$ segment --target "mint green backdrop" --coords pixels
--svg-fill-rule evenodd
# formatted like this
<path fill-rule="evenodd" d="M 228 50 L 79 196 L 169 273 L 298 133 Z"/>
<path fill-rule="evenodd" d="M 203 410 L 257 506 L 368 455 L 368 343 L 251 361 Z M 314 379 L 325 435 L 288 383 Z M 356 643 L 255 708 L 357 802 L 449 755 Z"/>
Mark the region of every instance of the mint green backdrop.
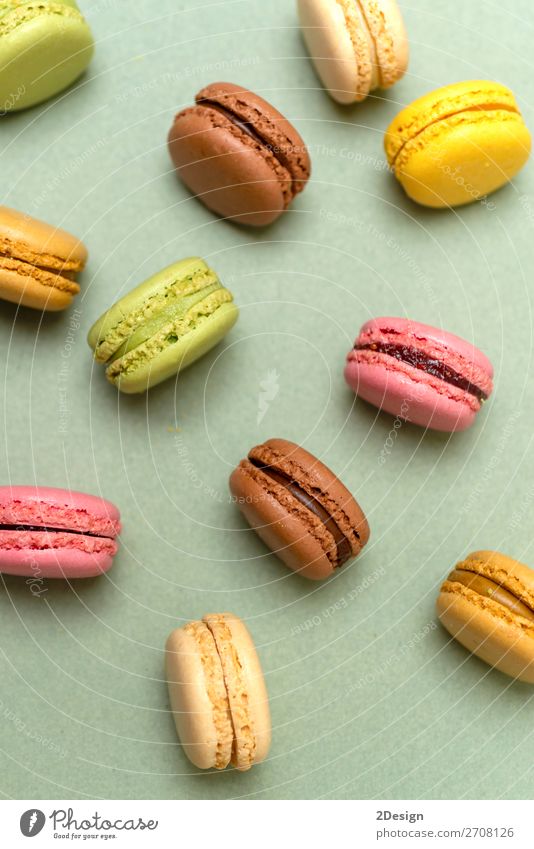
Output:
<path fill-rule="evenodd" d="M 98 42 L 95 60 L 79 86 L 47 104 L 0 121 L 2 202 L 69 229 L 87 242 L 91 255 L 75 310 L 53 317 L 0 305 L 0 378 L 3 394 L 0 476 L 3 483 L 40 483 L 101 493 L 121 506 L 124 526 L 120 554 L 108 576 L 71 585 L 48 581 L 36 596 L 22 579 L 6 578 L 0 590 L 0 787 L 4 798 L 254 798 L 529 798 L 532 793 L 532 688 L 512 682 L 469 655 L 435 623 L 434 601 L 440 582 L 455 561 L 475 548 L 495 548 L 534 564 L 532 325 L 534 178 L 533 163 L 488 204 L 435 213 L 408 202 L 384 166 L 383 131 L 401 106 L 434 87 L 468 78 L 495 78 L 514 89 L 528 124 L 534 129 L 531 50 L 534 10 L 528 1 L 413 0 L 402 4 L 413 50 L 408 75 L 394 88 L 350 109 L 337 106 L 321 90 L 299 37 L 294 4 L 288 0 L 83 2 Z M 289 214 L 267 231 L 252 232 L 218 221 L 182 188 L 170 169 L 165 140 L 173 116 L 204 85 L 221 78 L 258 90 L 293 120 L 311 148 L 314 177 Z M 176 742 L 163 675 L 163 645 L 171 628 L 207 612 L 229 609 L 245 618 L 259 648 L 270 691 L 274 732 L 270 760 L 250 773 L 201 774 L 188 763 Z M 140 397 L 119 397 L 92 361 L 85 339 L 88 327 L 113 300 L 160 267 L 189 254 L 204 255 L 235 294 L 242 317 L 225 343 L 180 377 Z M 273 435 L 300 441 L 333 468 L 358 497 L 370 520 L 372 538 L 363 556 L 324 585 L 311 584 L 287 572 L 246 527 L 229 499 L 226 478 L 250 446 Z M 363 320 L 382 314 L 404 315 L 447 328 L 475 342 L 492 358 L 496 372 L 495 392 L 471 431 L 450 438 L 406 425 L 392 431 L 393 419 L 355 400 L 342 379 L 343 361 Z"/>

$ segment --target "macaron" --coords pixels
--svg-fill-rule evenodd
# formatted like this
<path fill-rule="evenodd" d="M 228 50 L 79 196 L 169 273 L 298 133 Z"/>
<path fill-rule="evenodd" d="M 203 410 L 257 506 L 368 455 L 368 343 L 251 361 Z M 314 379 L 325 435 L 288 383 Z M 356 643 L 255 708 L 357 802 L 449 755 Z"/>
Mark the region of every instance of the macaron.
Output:
<path fill-rule="evenodd" d="M 106 377 L 124 393 L 140 393 L 174 375 L 191 364 L 220 342 L 237 320 L 238 312 L 231 293 L 223 287 L 216 273 L 200 258 L 192 257 L 169 266 L 134 289 L 114 305 L 93 325 L 88 335 L 88 343 L 93 350 L 96 361 L 106 365 Z"/>
<path fill-rule="evenodd" d="M 365 515 L 354 497 L 330 469 L 302 447 L 283 439 L 271 439 L 251 449 L 247 458 L 241 461 L 230 477 L 230 489 L 235 503 L 249 524 L 264 542 L 290 569 L 311 580 L 324 580 L 358 555 L 369 539 L 369 528 Z"/>
<path fill-rule="evenodd" d="M 509 676 L 530 683 L 534 683 L 534 571 L 527 566 L 496 551 L 476 551 L 456 565 L 441 587 L 437 602 L 437 612 L 441 622 L 450 634 L 465 647 L 487 663 Z"/>
<path fill-rule="evenodd" d="M 260 663 L 253 641 L 244 623 L 231 612 L 205 615 L 201 621 L 193 621 L 173 631 L 166 642 L 166 672 L 170 701 L 178 735 L 187 756 L 194 765 L 202 769 L 223 769 L 230 764 L 242 772 L 265 759 L 271 745 L 271 723 L 268 696 Z"/>
<path fill-rule="evenodd" d="M 472 425 L 479 410 L 492 392 L 493 368 L 488 358 L 472 344 L 455 335 L 434 327 L 403 318 L 381 317 L 369 321 L 363 325 L 352 349 L 348 354 L 344 374 L 347 383 L 360 398 L 401 419 L 436 430 L 450 432 L 465 430 Z"/>
<path fill-rule="evenodd" d="M 24 306 L 47 311 L 59 311 L 68 307 L 80 288 L 74 276 L 83 270 L 87 259 L 87 250 L 81 241 L 68 233 L 6 206 L 0 206 L 0 298 Z"/>
<path fill-rule="evenodd" d="M 208 85 L 196 95 L 196 105 L 180 111 L 176 116 L 168 136 L 169 153 L 179 176 L 192 193 L 218 215 L 249 226 L 265 226 L 277 219 L 289 206 L 297 194 L 303 190 L 310 176 L 311 165 L 305 143 L 293 125 L 276 109 L 261 97 L 237 85 L 222 82 Z"/>
<path fill-rule="evenodd" d="M 0 4 L 0 113 L 25 109 L 48 99 L 66 88 L 80 76 L 89 64 L 94 51 L 94 40 L 90 29 L 74 0 L 41 0 L 37 2 L 24 2 L 20 0 L 3 0 Z"/>
<path fill-rule="evenodd" d="M 116 538 L 121 530 L 119 511 L 113 504 L 99 497 L 63 489 L 20 486 L 0 486 L 0 572 L 33 578 L 85 578 L 97 576 L 109 570 L 117 550 Z"/>
<path fill-rule="evenodd" d="M 440 88 L 422 97 L 401 111 L 389 126 L 385 136 L 385 149 L 389 164 L 407 194 L 412 200 L 429 207 L 454 207 L 470 203 L 495 191 L 512 179 L 528 160 L 531 147 L 531 137 L 512 92 L 506 86 L 490 81 L 467 81 Z"/>
<path fill-rule="evenodd" d="M 375 89 L 392 87 L 404 74 L 408 66 L 409 50 L 407 37 L 401 13 L 395 0 L 298 0 L 298 9 L 301 28 L 309 53 L 318 75 L 331 97 L 339 103 L 350 104 L 363 100 Z"/>

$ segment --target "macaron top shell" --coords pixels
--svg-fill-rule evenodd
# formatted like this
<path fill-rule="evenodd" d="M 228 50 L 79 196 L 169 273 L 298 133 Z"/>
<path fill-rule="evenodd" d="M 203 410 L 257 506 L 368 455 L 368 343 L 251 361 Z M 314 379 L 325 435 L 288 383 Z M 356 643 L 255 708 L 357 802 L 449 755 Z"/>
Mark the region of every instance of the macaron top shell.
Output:
<path fill-rule="evenodd" d="M 58 269 L 74 271 L 82 271 L 87 259 L 87 250 L 81 241 L 67 232 L 6 206 L 0 206 L 0 255 L 7 256 L 50 269 Z"/>
<path fill-rule="evenodd" d="M 361 328 L 356 344 L 397 341 L 401 344 L 409 344 L 426 351 L 429 355 L 446 358 L 448 364 L 457 366 L 459 370 L 468 369 L 471 375 L 482 382 L 489 396 L 492 390 L 493 366 L 488 357 L 473 344 L 458 336 L 442 329 L 400 317 L 380 317 L 367 321 Z"/>
<path fill-rule="evenodd" d="M 40 487 L 16 486 L 2 486 L 0 490 L 0 525 L 29 525 L 68 529 L 81 532 L 88 532 L 114 538 L 121 530 L 119 511 L 111 502 L 96 496 L 64 489 Z"/>
<path fill-rule="evenodd" d="M 218 82 L 209 85 L 201 90 L 195 97 L 197 105 L 217 107 L 227 110 L 240 121 L 250 131 L 257 135 L 267 148 L 273 151 L 280 162 L 289 172 L 292 178 L 292 197 L 302 191 L 311 173 L 311 161 L 304 141 L 294 126 L 271 104 L 255 93 L 232 83 Z"/>
<path fill-rule="evenodd" d="M 524 564 L 496 551 L 482 550 L 471 553 L 466 559 L 457 564 L 455 569 L 468 571 L 483 576 L 505 588 L 534 611 L 534 571 Z"/>
<path fill-rule="evenodd" d="M 514 96 L 510 89 L 496 82 L 481 80 L 473 80 L 448 85 L 430 92 L 413 102 L 397 115 L 387 129 L 385 139 L 385 148 L 389 164 L 395 166 L 399 155 L 406 143 L 413 140 L 424 130 L 431 125 L 451 118 L 456 115 L 465 111 L 502 110 L 520 116 L 520 111 Z"/>

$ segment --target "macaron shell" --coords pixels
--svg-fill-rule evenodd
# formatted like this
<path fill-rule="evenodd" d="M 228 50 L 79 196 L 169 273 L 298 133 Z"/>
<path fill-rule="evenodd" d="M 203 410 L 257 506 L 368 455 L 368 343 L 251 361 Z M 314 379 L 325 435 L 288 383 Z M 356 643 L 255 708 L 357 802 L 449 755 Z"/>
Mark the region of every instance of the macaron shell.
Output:
<path fill-rule="evenodd" d="M 365 98 L 371 89 L 371 59 L 366 35 L 361 33 L 362 54 L 360 52 L 360 62 L 363 67 L 359 67 L 353 42 L 348 29 L 342 5 L 335 0 L 298 0 L 298 8 L 300 23 L 304 39 L 318 75 L 333 99 L 342 104 L 350 104 Z"/>
<path fill-rule="evenodd" d="M 528 621 L 511 613 L 490 599 L 483 597 L 456 583 L 445 582 L 437 601 L 437 613 L 442 623 L 449 633 L 465 647 L 490 665 L 507 675 L 529 683 L 534 683 L 534 629 Z"/>
<path fill-rule="evenodd" d="M 0 487 L 0 524 L 14 524 L 25 523 L 33 525 L 47 523 L 51 526 L 68 528 L 111 536 L 120 533 L 120 512 L 115 505 L 101 497 L 61 488 L 8 485 Z"/>
<path fill-rule="evenodd" d="M 416 375 L 416 370 L 407 368 L 405 373 L 391 356 L 375 362 L 367 364 L 348 359 L 344 373 L 346 382 L 358 396 L 381 410 L 418 425 L 446 432 L 456 432 L 465 430 L 473 424 L 476 416 L 476 411 L 466 400 L 446 394 L 444 381 L 432 381 Z"/>
<path fill-rule="evenodd" d="M 91 32 L 82 15 L 75 9 L 60 3 L 37 4 L 29 2 L 1 19 L 0 32 L 0 110 L 15 111 L 27 108 L 48 99 L 73 83 L 84 71 L 92 58 L 94 44 Z M 1 32 L 15 18 L 13 28 Z"/>
<path fill-rule="evenodd" d="M 22 263 L 19 271 L 3 267 L 0 256 L 0 299 L 30 308 L 52 312 L 62 311 L 70 306 L 75 294 L 52 285 L 45 285 L 37 280 L 33 275 L 25 272 Z"/>
<path fill-rule="evenodd" d="M 218 725 L 215 720 L 214 703 L 209 696 L 209 677 L 213 675 L 212 687 L 219 692 L 219 699 L 225 702 L 226 697 L 221 695 L 225 691 L 221 664 L 215 645 L 207 628 L 202 622 L 192 623 L 198 629 L 205 629 L 212 642 L 211 651 L 207 640 L 203 641 L 203 650 L 194 635 L 181 628 L 172 632 L 166 643 L 166 675 L 171 706 L 179 739 L 189 760 L 200 769 L 223 768 L 230 760 L 233 738 L 233 729 L 229 718 Z M 219 705 L 224 713 L 224 705 Z"/>
<path fill-rule="evenodd" d="M 76 546 L 83 545 L 83 537 L 76 537 L 68 547 L 57 549 L 48 549 L 38 550 L 34 548 L 2 550 L 0 541 L 0 573 L 27 577 L 27 579 L 72 579 L 97 577 L 106 572 L 111 568 L 116 550 L 116 545 L 108 540 L 110 550 L 97 552 L 84 551 Z"/>
<path fill-rule="evenodd" d="M 484 110 L 488 105 L 517 113 L 519 112 L 517 103 L 511 90 L 496 82 L 484 80 L 469 80 L 445 86 L 431 91 L 414 101 L 399 112 L 388 127 L 385 137 L 385 148 L 389 163 L 393 166 L 403 146 L 422 132 L 427 127 L 469 110 Z"/>
<path fill-rule="evenodd" d="M 49 269 L 59 269 L 77 271 L 81 270 L 87 261 L 87 249 L 79 239 L 67 232 L 12 208 L 0 205 L 0 252 L 8 256 Z"/>
<path fill-rule="evenodd" d="M 244 623 L 237 617 L 230 613 L 205 615 L 203 619 L 213 634 L 221 659 L 233 721 L 235 738 L 232 762 L 238 770 L 246 770 L 265 759 L 271 746 L 271 723 L 268 696 L 263 673 L 253 641 Z"/>
<path fill-rule="evenodd" d="M 493 375 L 493 366 L 488 357 L 477 347 L 463 338 L 442 329 L 405 318 L 384 316 L 372 319 L 363 325 L 358 336 L 358 341 L 368 338 L 373 340 L 390 339 L 391 342 L 397 336 L 401 344 L 413 344 L 431 349 L 432 354 L 436 353 L 435 349 L 442 349 L 440 356 L 446 353 L 450 356 L 446 363 L 455 368 L 460 367 L 455 358 L 460 358 L 484 372 L 491 379 Z"/>
<path fill-rule="evenodd" d="M 262 473 L 255 474 L 253 464 L 240 464 L 233 472 L 230 478 L 230 489 L 238 507 L 247 521 L 270 550 L 290 569 L 311 580 L 323 580 L 333 573 L 335 567 L 327 555 L 323 544 L 314 534 L 315 528 L 307 522 L 305 507 L 293 514 L 278 500 L 277 496 L 266 489 L 266 482 L 258 480 Z"/>
<path fill-rule="evenodd" d="M 388 88 L 395 84 L 406 72 L 409 62 L 409 44 L 404 22 L 398 3 L 394 0 L 360 0 L 376 44 L 378 60 L 380 67 L 380 88 Z"/>
<path fill-rule="evenodd" d="M 290 202 L 292 181 L 290 173 L 276 164 L 274 156 L 266 157 L 265 152 L 248 137 L 232 128 L 227 118 L 201 106 L 187 109 L 177 115 L 169 133 L 168 142 L 170 155 L 180 178 L 193 194 L 199 198 L 210 210 L 223 217 L 251 226 L 266 226 L 278 218 Z"/>
<path fill-rule="evenodd" d="M 153 358 L 140 362 L 139 366 L 127 373 L 119 373 L 112 381 L 122 392 L 130 394 L 143 392 L 173 376 L 190 365 L 203 356 L 220 342 L 236 323 L 239 314 L 236 306 L 232 303 L 224 303 L 210 315 L 199 319 L 195 327 L 176 342 L 168 346 Z M 120 365 L 120 360 L 116 362 Z"/>

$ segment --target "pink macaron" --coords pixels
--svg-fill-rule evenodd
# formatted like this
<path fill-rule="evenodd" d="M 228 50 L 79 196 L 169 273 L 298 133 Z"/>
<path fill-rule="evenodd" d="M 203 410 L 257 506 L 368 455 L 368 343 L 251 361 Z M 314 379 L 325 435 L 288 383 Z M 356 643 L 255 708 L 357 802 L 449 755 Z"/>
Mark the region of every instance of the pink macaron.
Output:
<path fill-rule="evenodd" d="M 102 498 L 62 489 L 18 486 L 0 486 L 0 573 L 42 578 L 87 578 L 102 574 L 110 568 L 117 549 L 116 538 L 121 529 L 119 511 L 114 505 Z"/>
<path fill-rule="evenodd" d="M 403 318 L 381 317 L 372 320 L 363 325 L 353 348 L 348 355 L 344 374 L 348 384 L 358 396 L 379 408 L 400 418 L 425 427 L 447 432 L 462 431 L 471 426 L 483 403 L 492 392 L 493 367 L 488 358 L 473 345 L 457 336 L 436 328 Z"/>

